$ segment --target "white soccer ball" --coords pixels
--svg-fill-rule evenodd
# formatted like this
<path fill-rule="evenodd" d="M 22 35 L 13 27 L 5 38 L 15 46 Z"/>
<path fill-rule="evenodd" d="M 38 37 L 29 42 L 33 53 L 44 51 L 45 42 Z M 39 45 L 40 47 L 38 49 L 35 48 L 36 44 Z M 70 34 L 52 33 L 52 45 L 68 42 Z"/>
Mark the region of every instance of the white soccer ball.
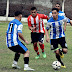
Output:
<path fill-rule="evenodd" d="M 54 61 L 52 64 L 53 69 L 57 70 L 60 69 L 61 65 L 62 64 L 58 61 Z"/>

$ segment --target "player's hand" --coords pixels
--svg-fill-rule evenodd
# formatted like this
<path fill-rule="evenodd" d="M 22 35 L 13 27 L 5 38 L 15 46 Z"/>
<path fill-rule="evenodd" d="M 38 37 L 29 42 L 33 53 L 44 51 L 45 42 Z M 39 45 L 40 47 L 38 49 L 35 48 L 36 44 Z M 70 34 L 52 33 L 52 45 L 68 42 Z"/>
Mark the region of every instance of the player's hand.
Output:
<path fill-rule="evenodd" d="M 36 27 L 32 27 L 32 29 L 30 30 L 35 31 Z"/>
<path fill-rule="evenodd" d="M 47 42 L 49 43 L 50 39 L 51 38 L 47 38 L 46 41 Z"/>
<path fill-rule="evenodd" d="M 66 31 L 66 27 L 64 27 L 64 33 Z"/>
<path fill-rule="evenodd" d="M 25 40 L 25 42 L 28 46 L 29 42 Z"/>

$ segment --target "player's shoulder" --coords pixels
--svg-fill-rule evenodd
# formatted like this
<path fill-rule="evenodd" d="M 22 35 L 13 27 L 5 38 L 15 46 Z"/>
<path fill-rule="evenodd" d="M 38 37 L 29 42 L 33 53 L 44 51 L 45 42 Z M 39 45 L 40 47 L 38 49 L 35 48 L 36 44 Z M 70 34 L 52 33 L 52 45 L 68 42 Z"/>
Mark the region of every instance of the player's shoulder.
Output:
<path fill-rule="evenodd" d="M 54 22 L 54 20 L 52 16 L 48 21 L 49 22 Z"/>
<path fill-rule="evenodd" d="M 15 19 L 10 22 L 18 25 L 22 24 L 19 20 Z"/>
<path fill-rule="evenodd" d="M 65 13 L 60 10 L 59 11 L 59 12 L 60 13 Z"/>
<path fill-rule="evenodd" d="M 58 15 L 58 19 L 61 20 L 65 18 L 66 17 Z"/>

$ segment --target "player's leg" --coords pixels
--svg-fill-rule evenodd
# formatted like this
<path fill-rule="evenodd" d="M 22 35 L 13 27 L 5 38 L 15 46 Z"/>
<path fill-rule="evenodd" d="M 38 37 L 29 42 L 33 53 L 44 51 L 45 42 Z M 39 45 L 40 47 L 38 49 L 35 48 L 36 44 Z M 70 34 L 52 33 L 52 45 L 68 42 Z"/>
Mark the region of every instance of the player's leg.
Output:
<path fill-rule="evenodd" d="M 31 33 L 31 38 L 33 45 L 34 49 L 37 54 L 38 55 L 34 58 L 37 59 L 40 57 L 40 56 L 37 44 L 38 40 L 38 33 Z"/>
<path fill-rule="evenodd" d="M 20 57 L 20 53 L 16 50 L 18 50 L 18 44 L 17 46 L 9 47 L 9 49 L 13 51 L 14 52 L 15 52 L 14 60 L 12 66 L 12 68 L 19 69 L 21 68 L 17 65 L 19 57 Z"/>
<path fill-rule="evenodd" d="M 44 50 L 44 43 L 43 45 L 44 41 L 44 33 L 40 33 L 39 35 L 39 39 L 38 42 L 39 40 L 39 45 L 42 51 L 43 57 L 46 58 L 46 54 Z"/>
<path fill-rule="evenodd" d="M 61 64 L 62 65 L 64 66 L 64 64 L 61 60 L 59 53 L 59 49 L 55 51 L 56 57 L 57 59 Z"/>
<path fill-rule="evenodd" d="M 37 42 L 33 43 L 33 45 L 34 49 L 37 54 L 38 55 L 34 58 L 37 59 L 40 57 L 40 56 L 37 44 Z"/>
<path fill-rule="evenodd" d="M 59 44 L 61 45 L 62 49 L 60 49 L 60 55 L 62 59 L 64 56 L 64 54 L 68 53 L 67 52 L 67 45 L 65 39 L 65 37 L 63 37 L 59 39 Z"/>
<path fill-rule="evenodd" d="M 62 61 L 61 60 L 59 53 L 58 43 L 58 39 L 51 39 L 50 43 L 51 41 L 51 49 L 54 50 L 57 60 L 63 65 L 64 65 Z"/>
<path fill-rule="evenodd" d="M 15 68 L 19 69 L 21 68 L 17 65 L 19 57 L 20 57 L 20 53 L 15 53 L 14 62 L 13 60 L 12 68 L 13 68 L 17 69 Z"/>
<path fill-rule="evenodd" d="M 65 54 L 67 53 L 68 49 L 67 50 L 67 45 L 65 39 L 65 37 L 62 37 L 60 40 L 60 44 L 62 48 L 62 53 Z M 61 67 L 65 68 L 67 67 L 62 65 Z"/>
<path fill-rule="evenodd" d="M 20 53 L 24 54 L 24 70 L 33 70 L 31 71 L 35 70 L 31 68 L 29 66 L 29 57 L 30 53 L 26 46 L 22 43 L 19 43 L 20 48 L 19 46 L 20 49 L 19 50 Z"/>

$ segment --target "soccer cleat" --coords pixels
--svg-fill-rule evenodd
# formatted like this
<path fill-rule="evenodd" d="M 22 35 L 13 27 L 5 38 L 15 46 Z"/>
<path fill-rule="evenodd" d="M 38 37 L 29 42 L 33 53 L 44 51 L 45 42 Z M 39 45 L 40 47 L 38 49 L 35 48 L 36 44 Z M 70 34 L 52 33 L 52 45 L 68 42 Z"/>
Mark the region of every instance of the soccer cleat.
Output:
<path fill-rule="evenodd" d="M 43 58 L 46 58 L 46 56 L 45 52 L 41 53 L 43 54 Z"/>
<path fill-rule="evenodd" d="M 40 55 L 38 55 L 34 58 L 37 59 L 41 58 L 40 57 Z"/>
<path fill-rule="evenodd" d="M 12 64 L 12 68 L 16 69 L 20 69 L 20 67 L 16 64 Z"/>
<path fill-rule="evenodd" d="M 60 57 L 63 58 L 64 58 L 64 56 L 63 51 L 61 55 L 60 53 Z"/>
<path fill-rule="evenodd" d="M 29 67 L 25 67 L 24 70 L 25 71 L 33 71 L 35 70 Z"/>
<path fill-rule="evenodd" d="M 62 68 L 66 68 L 66 66 L 64 65 L 65 66 L 61 65 Z"/>

